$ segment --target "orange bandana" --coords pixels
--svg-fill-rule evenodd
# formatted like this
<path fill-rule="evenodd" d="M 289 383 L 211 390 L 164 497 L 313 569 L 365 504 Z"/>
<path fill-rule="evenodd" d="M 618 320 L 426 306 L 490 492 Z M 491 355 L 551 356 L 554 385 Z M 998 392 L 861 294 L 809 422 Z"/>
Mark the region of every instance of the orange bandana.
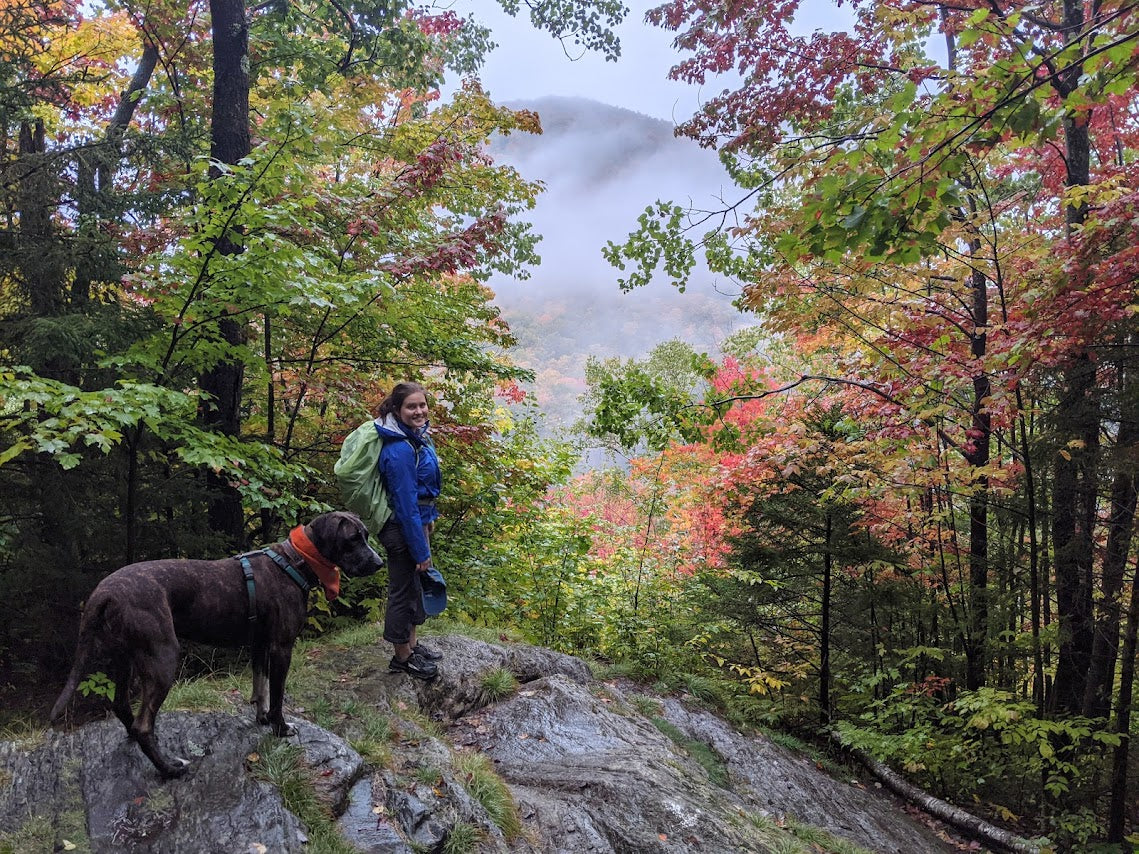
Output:
<path fill-rule="evenodd" d="M 322 556 L 308 537 L 303 526 L 299 525 L 290 532 L 289 541 L 318 577 L 325 592 L 326 597 L 331 601 L 338 597 L 340 582 L 340 571 L 337 567 Z"/>

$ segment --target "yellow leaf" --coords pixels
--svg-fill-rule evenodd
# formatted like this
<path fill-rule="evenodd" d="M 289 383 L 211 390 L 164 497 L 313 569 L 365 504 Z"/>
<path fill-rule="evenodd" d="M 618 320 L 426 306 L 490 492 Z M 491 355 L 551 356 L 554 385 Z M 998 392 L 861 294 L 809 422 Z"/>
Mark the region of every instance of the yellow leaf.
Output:
<path fill-rule="evenodd" d="M 67 851 L 76 850 L 76 844 L 64 839 L 62 843 L 63 850 Z"/>

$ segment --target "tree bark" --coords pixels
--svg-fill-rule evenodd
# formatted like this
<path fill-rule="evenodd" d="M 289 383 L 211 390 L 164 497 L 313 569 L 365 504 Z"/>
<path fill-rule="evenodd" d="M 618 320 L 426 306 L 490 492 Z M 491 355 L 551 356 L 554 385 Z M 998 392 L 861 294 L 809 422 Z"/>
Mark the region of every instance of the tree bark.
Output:
<path fill-rule="evenodd" d="M 1126 420 L 1120 426 L 1117 448 L 1119 464 L 1112 486 L 1108 535 L 1102 568 L 1101 599 L 1095 620 L 1089 668 L 1084 698 L 1084 714 L 1089 717 L 1107 717 L 1110 712 L 1119 642 L 1121 609 L 1120 595 L 1123 587 L 1125 567 L 1132 537 L 1137 500 L 1136 484 L 1127 459 L 1139 432 L 1134 421 Z"/>
<path fill-rule="evenodd" d="M 1057 711 L 1082 712 L 1092 648 L 1094 527 L 1096 514 L 1099 417 L 1096 390 L 1096 366 L 1088 350 L 1071 353 L 1063 377 L 1063 391 L 1056 413 L 1061 444 L 1054 458 L 1055 484 L 1053 494 L 1053 543 L 1055 551 L 1056 594 L 1060 639 L 1051 707 Z M 1067 187 L 1086 186 L 1090 181 L 1090 115 L 1066 115 L 1063 122 Z M 1082 0 L 1063 0 L 1063 30 L 1070 41 L 1084 38 L 1085 15 Z M 1063 97 L 1078 88 L 1083 64 L 1074 62 L 1054 80 L 1054 88 Z M 1086 218 L 1086 202 L 1067 206 L 1065 213 L 1070 238 Z"/>
<path fill-rule="evenodd" d="M 985 474 L 974 477 L 973 492 L 969 502 L 970 530 L 969 559 L 971 599 L 969 634 L 969 642 L 966 648 L 966 686 L 973 691 L 985 685 L 988 650 L 988 587 L 989 553 L 988 541 L 989 479 Z M 965 456 L 974 470 L 982 470 L 990 462 L 992 434 L 988 400 L 991 394 L 991 382 L 987 374 L 982 372 L 973 377 L 972 429 L 971 448 Z M 971 346 L 973 357 L 979 360 L 985 355 L 987 344 L 988 300 L 986 275 L 975 268 L 971 278 L 973 332 Z M 971 256 L 976 260 L 980 250 L 979 240 L 971 244 Z"/>
<path fill-rule="evenodd" d="M 830 691 L 831 669 L 830 665 L 831 603 L 833 560 L 833 513 L 828 509 L 825 518 L 825 536 L 824 561 L 822 586 L 820 638 L 820 671 L 819 702 L 821 719 L 824 726 L 830 723 L 831 712 Z"/>
<path fill-rule="evenodd" d="M 1128 764 L 1130 744 L 1130 724 L 1136 661 L 1137 639 L 1139 632 L 1139 560 L 1137 560 L 1132 584 L 1121 666 L 1120 690 L 1116 703 L 1116 715 L 1115 732 L 1120 736 L 1120 744 L 1114 749 L 1108 828 L 1108 842 L 1123 843 L 1126 821 Z"/>
<path fill-rule="evenodd" d="M 1086 679 L 1090 665 L 1092 642 L 1090 570 L 1093 552 L 1094 488 L 1095 469 L 1092 449 L 1086 446 L 1088 431 L 1099 427 L 1091 406 L 1095 383 L 1095 365 L 1085 352 L 1075 359 L 1065 372 L 1066 393 L 1060 404 L 1058 416 L 1076 443 L 1059 449 L 1054 459 L 1053 516 L 1053 540 L 1057 618 L 1059 629 L 1057 664 L 1050 705 L 1053 710 L 1082 713 Z"/>
<path fill-rule="evenodd" d="M 236 164 L 250 153 L 248 51 L 248 26 L 244 0 L 211 0 L 210 6 L 214 48 L 213 59 L 214 80 L 211 128 L 211 155 L 217 163 Z M 203 373 L 199 380 L 200 389 L 210 397 L 198 412 L 204 426 L 226 435 L 240 435 L 243 368 L 241 359 L 221 362 Z M 227 536 L 234 545 L 240 545 L 244 534 L 243 511 L 238 491 L 211 470 L 206 476 L 211 495 L 208 517 L 212 529 Z M 239 348 L 245 341 L 245 329 L 234 317 L 222 317 L 218 323 L 220 337 L 230 346 Z M 223 234 L 217 239 L 216 250 L 224 256 L 241 252 L 239 239 L 234 234 Z"/>

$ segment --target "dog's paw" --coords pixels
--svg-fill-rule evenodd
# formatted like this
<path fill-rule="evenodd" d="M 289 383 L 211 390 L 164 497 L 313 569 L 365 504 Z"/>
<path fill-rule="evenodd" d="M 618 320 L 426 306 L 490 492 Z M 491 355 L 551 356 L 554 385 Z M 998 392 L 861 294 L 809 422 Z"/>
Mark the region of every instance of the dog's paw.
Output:
<path fill-rule="evenodd" d="M 190 762 L 184 758 L 178 757 L 172 757 L 170 762 L 161 772 L 163 777 L 167 779 L 173 779 L 182 777 L 190 770 Z"/>

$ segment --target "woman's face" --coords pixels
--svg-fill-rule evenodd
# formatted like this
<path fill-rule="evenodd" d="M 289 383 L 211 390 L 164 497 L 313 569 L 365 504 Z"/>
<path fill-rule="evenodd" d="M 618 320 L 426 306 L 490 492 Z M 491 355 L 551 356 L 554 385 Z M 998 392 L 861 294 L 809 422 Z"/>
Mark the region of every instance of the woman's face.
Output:
<path fill-rule="evenodd" d="M 425 394 L 421 392 L 414 392 L 405 398 L 399 410 L 399 419 L 409 427 L 420 428 L 426 424 L 428 419 L 428 406 Z"/>

